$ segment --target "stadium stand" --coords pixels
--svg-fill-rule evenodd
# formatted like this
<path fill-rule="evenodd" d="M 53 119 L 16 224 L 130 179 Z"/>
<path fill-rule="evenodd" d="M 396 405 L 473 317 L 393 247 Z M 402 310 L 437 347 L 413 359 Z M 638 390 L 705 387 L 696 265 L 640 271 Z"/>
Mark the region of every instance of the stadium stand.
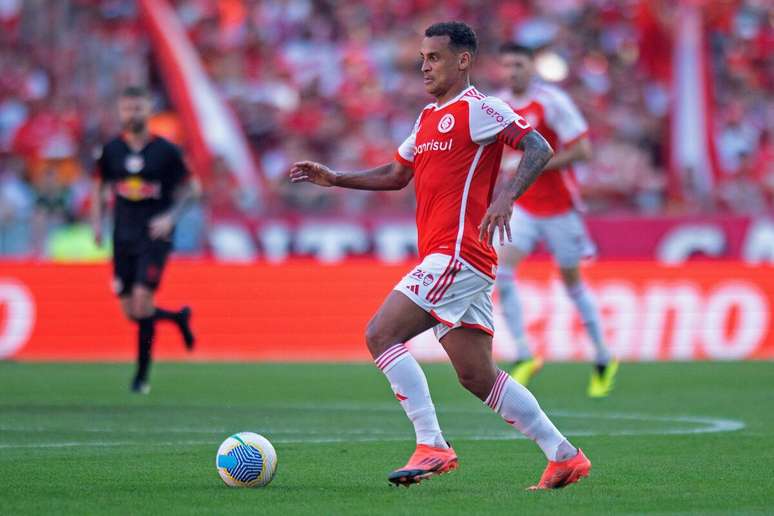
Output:
<path fill-rule="evenodd" d="M 172 3 L 212 80 L 239 118 L 269 193 L 262 204 L 237 186 L 227 165 L 219 159 L 207 176 L 204 205 L 181 222 L 176 243 L 178 250 L 246 260 L 262 254 L 279 259 L 296 251 L 334 260 L 343 251 L 309 228 L 298 229 L 292 246 L 282 228 L 295 228 L 305 216 L 326 217 L 330 234 L 345 240 L 344 250 L 355 254 L 377 250 L 383 257 L 403 257 L 411 245 L 398 227 L 411 217 L 414 196 L 409 189 L 399 193 L 336 191 L 289 187 L 284 177 L 290 163 L 299 158 L 318 160 L 346 169 L 389 161 L 427 98 L 417 77 L 416 37 L 424 26 L 436 18 L 463 19 L 480 28 L 482 48 L 476 82 L 484 92 L 498 88 L 494 52 L 501 41 L 511 39 L 545 50 L 544 70 L 562 82 L 589 119 L 595 151 L 593 160 L 578 171 L 592 214 L 621 213 L 646 216 L 727 213 L 750 215 L 771 212 L 774 200 L 774 147 L 771 124 L 774 119 L 774 59 L 766 51 L 774 41 L 763 0 L 715 3 L 705 11 L 714 87 L 713 133 L 720 164 L 711 195 L 675 188 L 669 174 L 669 122 L 670 26 L 677 21 L 673 3 L 636 1 L 624 3 L 583 0 L 505 2 L 493 10 L 480 1 L 447 1 L 442 11 L 430 0 L 345 2 L 298 0 L 279 2 L 219 0 L 177 0 Z M 88 189 L 93 150 L 115 130 L 114 98 L 122 86 L 136 82 L 151 84 L 159 113 L 154 127 L 183 144 L 176 115 L 156 66 L 156 57 L 134 2 L 107 0 L 66 0 L 59 2 L 0 0 L 0 235 L 0 254 L 12 256 L 50 256 L 49 241 L 60 229 L 83 220 L 88 210 Z"/>

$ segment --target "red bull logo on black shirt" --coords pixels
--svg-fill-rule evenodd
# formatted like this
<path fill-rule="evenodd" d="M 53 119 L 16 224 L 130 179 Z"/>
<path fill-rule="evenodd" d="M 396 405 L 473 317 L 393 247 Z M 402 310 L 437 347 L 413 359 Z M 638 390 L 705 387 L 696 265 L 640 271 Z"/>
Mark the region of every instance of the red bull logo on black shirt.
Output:
<path fill-rule="evenodd" d="M 140 201 L 150 199 L 160 199 L 162 191 L 161 183 L 145 181 L 140 177 L 134 176 L 117 182 L 115 188 L 116 194 L 130 201 Z"/>

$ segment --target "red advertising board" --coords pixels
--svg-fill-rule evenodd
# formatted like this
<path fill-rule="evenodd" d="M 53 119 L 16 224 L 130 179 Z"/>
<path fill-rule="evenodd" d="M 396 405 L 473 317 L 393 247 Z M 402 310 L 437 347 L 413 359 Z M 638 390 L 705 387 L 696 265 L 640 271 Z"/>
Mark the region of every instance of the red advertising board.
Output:
<path fill-rule="evenodd" d="M 749 263 L 774 263 L 774 219 L 765 216 L 753 217 L 737 215 L 702 215 L 673 217 L 656 215 L 651 217 L 616 215 L 612 216 L 591 216 L 586 218 L 587 225 L 603 259 L 628 260 L 654 260 L 664 263 L 681 263 L 693 258 L 723 260 L 737 260 Z"/>
<path fill-rule="evenodd" d="M 638 260 L 653 261 L 671 265 L 700 260 L 737 261 L 753 264 L 774 264 L 774 213 L 755 216 L 720 214 L 704 214 L 673 216 L 649 216 L 618 214 L 586 216 L 585 222 L 598 250 L 598 257 L 603 260 Z M 335 217 L 325 218 L 301 218 L 263 219 L 258 223 L 244 221 L 244 226 L 229 220 L 221 229 L 240 241 L 240 248 L 249 250 L 240 258 L 251 259 L 256 255 L 272 261 L 283 261 L 296 253 L 317 257 L 320 261 L 333 262 L 352 257 L 373 257 L 389 263 L 412 259 L 416 251 L 416 225 L 414 219 L 410 217 L 357 219 Z M 549 256 L 540 245 L 535 256 L 543 259 Z M 219 249 L 216 245 L 214 256 L 228 255 L 229 249 Z"/>
<path fill-rule="evenodd" d="M 265 264 L 237 265 L 177 261 L 170 264 L 158 297 L 160 306 L 176 307 L 186 302 L 194 308 L 194 326 L 199 338 L 194 360 L 257 360 L 332 361 L 369 360 L 362 335 L 368 319 L 410 264 L 389 266 L 370 260 L 352 260 L 336 265 L 321 265 L 312 261 L 293 261 L 280 265 Z M 648 262 L 599 262 L 585 268 L 586 276 L 602 310 L 607 340 L 623 360 L 774 359 L 774 333 L 771 328 L 771 314 L 774 307 L 774 268 L 755 267 L 734 262 L 696 263 L 681 267 L 667 267 Z M 130 360 L 135 354 L 134 325 L 124 319 L 110 290 L 111 276 L 109 265 L 66 265 L 0 262 L 0 358 L 27 360 Z M 550 360 L 576 360 L 588 357 L 591 351 L 580 323 L 549 262 L 525 263 L 519 274 L 519 287 L 532 344 Z M 166 360 L 188 357 L 173 328 L 160 322 L 155 355 Z M 418 357 L 426 360 L 443 359 L 443 352 L 430 334 L 426 334 L 409 343 Z M 501 359 L 513 358 L 512 343 L 496 306 L 495 353 Z"/>

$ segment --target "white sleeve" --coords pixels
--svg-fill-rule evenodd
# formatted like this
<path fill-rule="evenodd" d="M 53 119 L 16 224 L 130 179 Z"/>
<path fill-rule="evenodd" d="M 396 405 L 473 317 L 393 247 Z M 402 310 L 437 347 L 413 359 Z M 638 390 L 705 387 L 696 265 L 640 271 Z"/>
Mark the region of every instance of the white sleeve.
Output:
<path fill-rule="evenodd" d="M 558 135 L 560 143 L 566 143 L 577 139 L 585 134 L 588 130 L 588 124 L 575 104 L 567 94 L 558 90 L 553 90 L 547 95 L 546 102 L 546 124 Z"/>
<path fill-rule="evenodd" d="M 422 114 L 420 114 L 415 123 L 410 134 L 398 147 L 396 158 L 397 158 L 409 163 L 413 163 L 415 152 L 415 148 L 416 136 L 419 129 L 421 118 L 422 120 Z"/>
<path fill-rule="evenodd" d="M 528 130 L 530 127 L 527 121 L 517 114 L 513 110 L 509 105 L 499 98 L 490 96 L 483 99 L 470 102 L 470 128 L 471 138 L 475 143 L 482 144 L 488 144 L 495 140 L 498 134 L 512 123 L 516 123 L 521 129 Z"/>

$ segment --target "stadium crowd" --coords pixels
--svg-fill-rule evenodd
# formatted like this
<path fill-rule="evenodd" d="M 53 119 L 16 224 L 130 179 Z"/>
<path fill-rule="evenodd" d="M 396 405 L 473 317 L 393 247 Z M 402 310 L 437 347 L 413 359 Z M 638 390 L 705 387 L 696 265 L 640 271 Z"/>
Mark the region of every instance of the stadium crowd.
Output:
<path fill-rule="evenodd" d="M 668 172 L 668 133 L 670 46 L 677 2 L 584 0 L 494 2 L 465 0 L 385 0 L 342 2 L 329 0 L 176 0 L 172 2 L 216 86 L 236 111 L 269 189 L 259 206 L 243 202 L 223 161 L 208 175 L 203 206 L 184 220 L 178 233 L 177 247 L 195 252 L 205 245 L 200 229 L 204 220 L 285 216 L 292 213 L 322 214 L 347 218 L 411 216 L 414 200 L 410 189 L 397 194 L 290 187 L 284 177 L 291 161 L 301 158 L 318 160 L 342 169 L 372 166 L 390 160 L 427 98 L 418 75 L 417 38 L 425 26 L 440 19 L 464 19 L 477 28 L 482 48 L 474 79 L 482 91 L 495 92 L 501 85 L 495 55 L 500 42 L 511 39 L 541 50 L 540 70 L 566 88 L 589 120 L 595 152 L 593 160 L 577 170 L 591 211 L 653 214 L 711 212 L 761 213 L 774 208 L 774 59 L 769 50 L 774 43 L 774 19 L 765 0 L 711 2 L 705 10 L 714 78 L 714 131 L 721 171 L 711 198 L 672 194 Z M 0 0 L 0 201 L 0 255 L 51 255 L 51 235 L 86 217 L 94 150 L 117 129 L 113 103 L 120 88 L 131 83 L 150 84 L 162 120 L 175 119 L 134 3 L 117 0 Z"/>

